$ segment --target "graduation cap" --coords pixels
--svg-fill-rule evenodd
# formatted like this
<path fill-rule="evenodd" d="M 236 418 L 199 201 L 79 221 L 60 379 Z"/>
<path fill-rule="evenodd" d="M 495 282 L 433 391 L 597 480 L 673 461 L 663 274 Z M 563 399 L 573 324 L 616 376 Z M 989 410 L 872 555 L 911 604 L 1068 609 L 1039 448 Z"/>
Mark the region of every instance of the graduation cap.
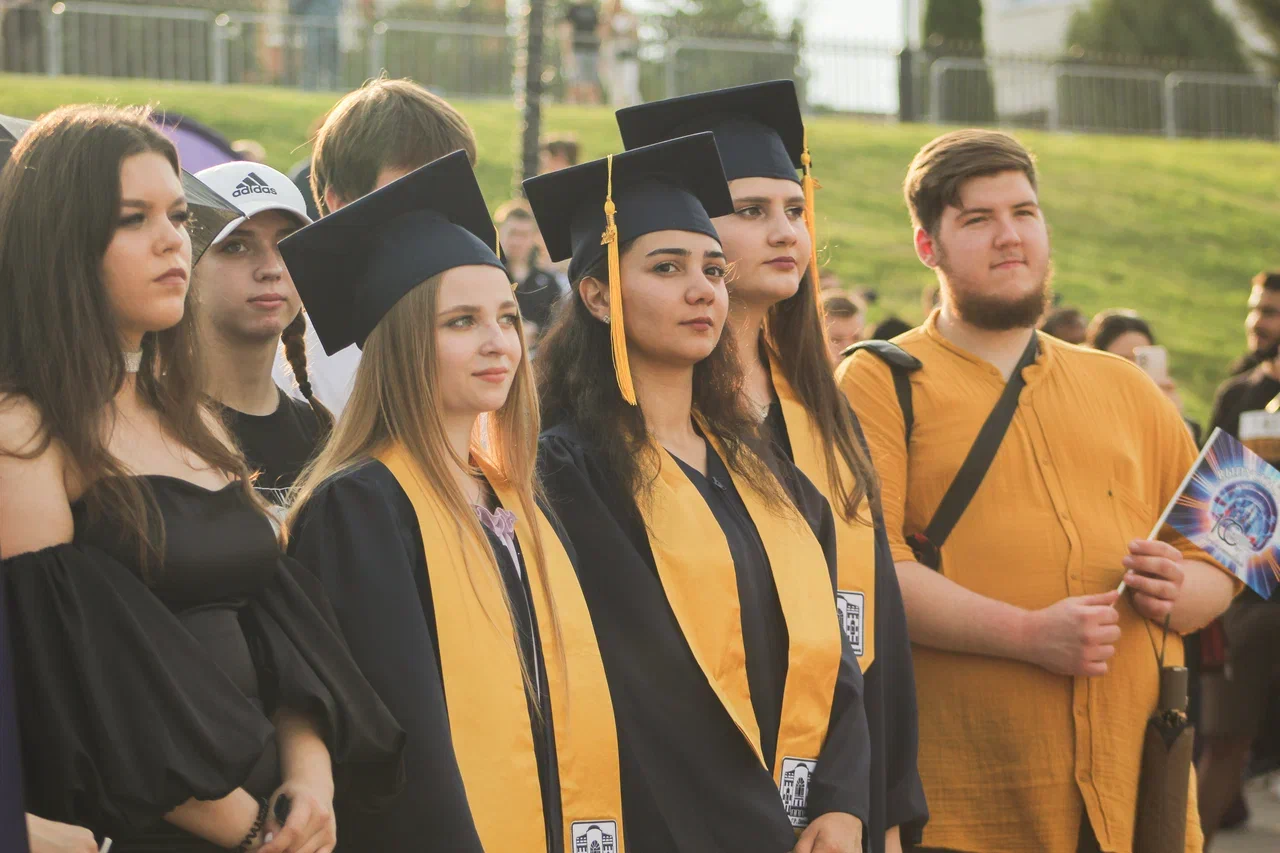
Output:
<path fill-rule="evenodd" d="M 804 177 L 799 179 L 805 195 L 807 224 L 811 239 L 811 266 L 814 288 L 818 287 L 817 246 L 814 195 L 818 185 L 813 179 L 804 123 L 794 82 L 790 80 L 778 80 L 677 97 L 622 109 L 616 115 L 624 146 L 629 149 L 700 131 L 712 131 L 715 135 L 728 181 L 752 176 L 797 181 L 796 170 L 803 169 Z"/>
<path fill-rule="evenodd" d="M 573 282 L 607 256 L 609 271 L 611 337 L 615 370 L 622 395 L 630 404 L 636 404 L 627 355 L 620 276 L 619 245 L 653 232 L 671 230 L 696 232 L 720 240 L 711 219 L 733 213 L 733 204 L 713 134 L 704 132 L 644 147 L 525 180 L 523 187 L 553 262 L 571 258 L 568 273 Z"/>
<path fill-rule="evenodd" d="M 466 153 L 457 151 L 426 165 L 283 239 L 278 246 L 326 353 L 333 354 L 353 343 L 362 345 L 378 323 L 403 296 L 431 277 L 458 266 L 485 265 L 505 270 L 496 253 L 497 233 Z"/>

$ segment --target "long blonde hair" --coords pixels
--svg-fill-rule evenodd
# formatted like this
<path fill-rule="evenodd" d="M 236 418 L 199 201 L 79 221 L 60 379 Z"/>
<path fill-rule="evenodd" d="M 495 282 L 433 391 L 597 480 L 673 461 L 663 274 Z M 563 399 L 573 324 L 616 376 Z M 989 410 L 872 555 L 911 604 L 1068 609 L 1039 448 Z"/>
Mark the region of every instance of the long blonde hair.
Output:
<path fill-rule="evenodd" d="M 441 415 L 434 325 L 441 277 L 437 275 L 410 291 L 381 320 L 366 340 L 350 398 L 326 445 L 302 473 L 290 496 L 286 531 L 292 527 L 301 509 L 321 484 L 373 458 L 378 452 L 395 445 L 401 446 L 427 481 L 421 485 L 439 497 L 456 521 L 459 536 L 473 537 L 487 558 L 483 566 L 466 565 L 474 589 L 476 572 L 498 572 L 498 563 L 479 520 L 451 472 L 458 465 L 478 476 L 469 459 L 458 459 L 448 441 Z M 526 561 L 531 557 L 545 567 L 545 553 L 537 519 L 537 504 L 542 495 L 535 468 L 540 418 L 536 393 L 527 357 L 521 357 L 504 406 L 479 418 L 471 440 L 471 454 L 488 459 L 518 495 L 519 508 L 512 508 L 530 522 L 534 542 L 524 543 Z M 539 626 L 559 636 L 558 619 L 545 570 L 537 573 L 546 599 L 552 602 L 551 624 Z M 517 645 L 526 688 L 533 695 L 530 663 Z M 524 353 L 525 334 L 521 320 L 517 327 Z M 505 585 L 499 585 L 510 614 Z"/>

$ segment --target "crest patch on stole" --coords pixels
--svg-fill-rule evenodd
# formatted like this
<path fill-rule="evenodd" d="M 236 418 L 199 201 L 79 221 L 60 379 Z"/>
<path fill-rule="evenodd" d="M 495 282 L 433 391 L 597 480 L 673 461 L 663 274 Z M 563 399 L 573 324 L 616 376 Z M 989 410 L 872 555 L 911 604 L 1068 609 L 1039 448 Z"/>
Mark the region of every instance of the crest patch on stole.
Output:
<path fill-rule="evenodd" d="M 817 761 L 802 758 L 784 757 L 781 770 L 780 793 L 784 808 L 793 827 L 801 830 L 808 825 L 807 805 L 812 773 L 816 769 Z"/>
<path fill-rule="evenodd" d="M 857 657 L 862 657 L 864 653 L 864 613 L 865 597 L 863 592 L 844 591 L 837 591 L 837 607 L 840 623 Z"/>
<path fill-rule="evenodd" d="M 616 853 L 617 849 L 616 837 L 617 837 L 616 821 L 610 820 L 599 820 L 595 821 L 576 821 L 571 824 L 572 839 L 570 849 L 571 853 Z"/>

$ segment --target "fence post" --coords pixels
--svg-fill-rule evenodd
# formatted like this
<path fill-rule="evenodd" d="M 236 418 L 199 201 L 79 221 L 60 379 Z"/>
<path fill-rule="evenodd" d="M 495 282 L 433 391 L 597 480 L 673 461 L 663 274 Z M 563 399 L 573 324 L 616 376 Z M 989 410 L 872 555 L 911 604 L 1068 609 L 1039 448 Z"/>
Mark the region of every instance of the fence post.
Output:
<path fill-rule="evenodd" d="M 1277 83 L 1273 90 L 1273 117 L 1275 136 L 1275 141 L 1280 143 L 1280 83 Z"/>
<path fill-rule="evenodd" d="M 904 46 L 898 56 L 898 73 L 899 123 L 907 123 L 916 121 L 915 111 L 914 76 L 914 58 L 913 53 L 909 46 Z"/>
<path fill-rule="evenodd" d="M 66 10 L 65 3 L 58 2 L 43 12 L 44 24 L 45 52 L 47 65 L 46 70 L 46 75 L 52 77 L 60 76 L 63 72 L 64 43 L 63 22 L 63 14 Z"/>
<path fill-rule="evenodd" d="M 1176 91 L 1181 79 L 1179 74 L 1175 72 L 1167 75 L 1164 81 L 1164 122 L 1165 134 L 1168 139 L 1176 139 L 1178 135 L 1176 104 Z"/>
<path fill-rule="evenodd" d="M 668 43 L 668 56 L 665 65 L 665 98 L 672 98 L 677 96 L 677 67 L 678 56 L 682 46 L 682 40 L 676 39 Z"/>
<path fill-rule="evenodd" d="M 940 82 L 943 74 L 950 68 L 950 63 L 944 59 L 936 59 L 931 63 L 929 71 L 929 93 L 930 97 L 929 114 L 929 122 L 936 124 L 942 123 L 942 114 L 941 103 L 942 103 Z"/>
<path fill-rule="evenodd" d="M 1047 121 L 1047 129 L 1051 132 L 1056 132 L 1060 130 L 1061 122 L 1061 102 L 1063 90 L 1064 67 L 1059 63 L 1055 63 L 1051 68 L 1054 90 L 1049 106 Z"/>
<path fill-rule="evenodd" d="M 379 77 L 385 65 L 386 47 L 386 34 L 388 30 L 388 25 L 384 20 L 379 20 L 372 25 L 369 43 L 369 59 L 368 78 L 373 79 Z"/>
<path fill-rule="evenodd" d="M 225 85 L 228 81 L 228 58 L 227 54 L 228 46 L 227 30 L 230 23 L 230 17 L 225 13 L 220 13 L 214 20 L 210 36 L 211 62 L 211 70 L 212 82 L 219 85 Z"/>

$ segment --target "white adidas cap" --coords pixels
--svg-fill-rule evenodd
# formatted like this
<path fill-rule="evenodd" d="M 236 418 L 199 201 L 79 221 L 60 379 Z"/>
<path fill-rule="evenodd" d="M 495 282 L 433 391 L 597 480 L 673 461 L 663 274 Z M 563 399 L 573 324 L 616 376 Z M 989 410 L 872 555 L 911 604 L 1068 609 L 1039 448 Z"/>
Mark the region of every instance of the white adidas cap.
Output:
<path fill-rule="evenodd" d="M 195 176 L 246 215 L 232 221 L 213 239 L 213 244 L 220 243 L 247 219 L 264 211 L 277 210 L 292 214 L 304 225 L 311 224 L 303 194 L 287 176 L 271 167 L 256 162 L 234 161 L 197 172 Z"/>

